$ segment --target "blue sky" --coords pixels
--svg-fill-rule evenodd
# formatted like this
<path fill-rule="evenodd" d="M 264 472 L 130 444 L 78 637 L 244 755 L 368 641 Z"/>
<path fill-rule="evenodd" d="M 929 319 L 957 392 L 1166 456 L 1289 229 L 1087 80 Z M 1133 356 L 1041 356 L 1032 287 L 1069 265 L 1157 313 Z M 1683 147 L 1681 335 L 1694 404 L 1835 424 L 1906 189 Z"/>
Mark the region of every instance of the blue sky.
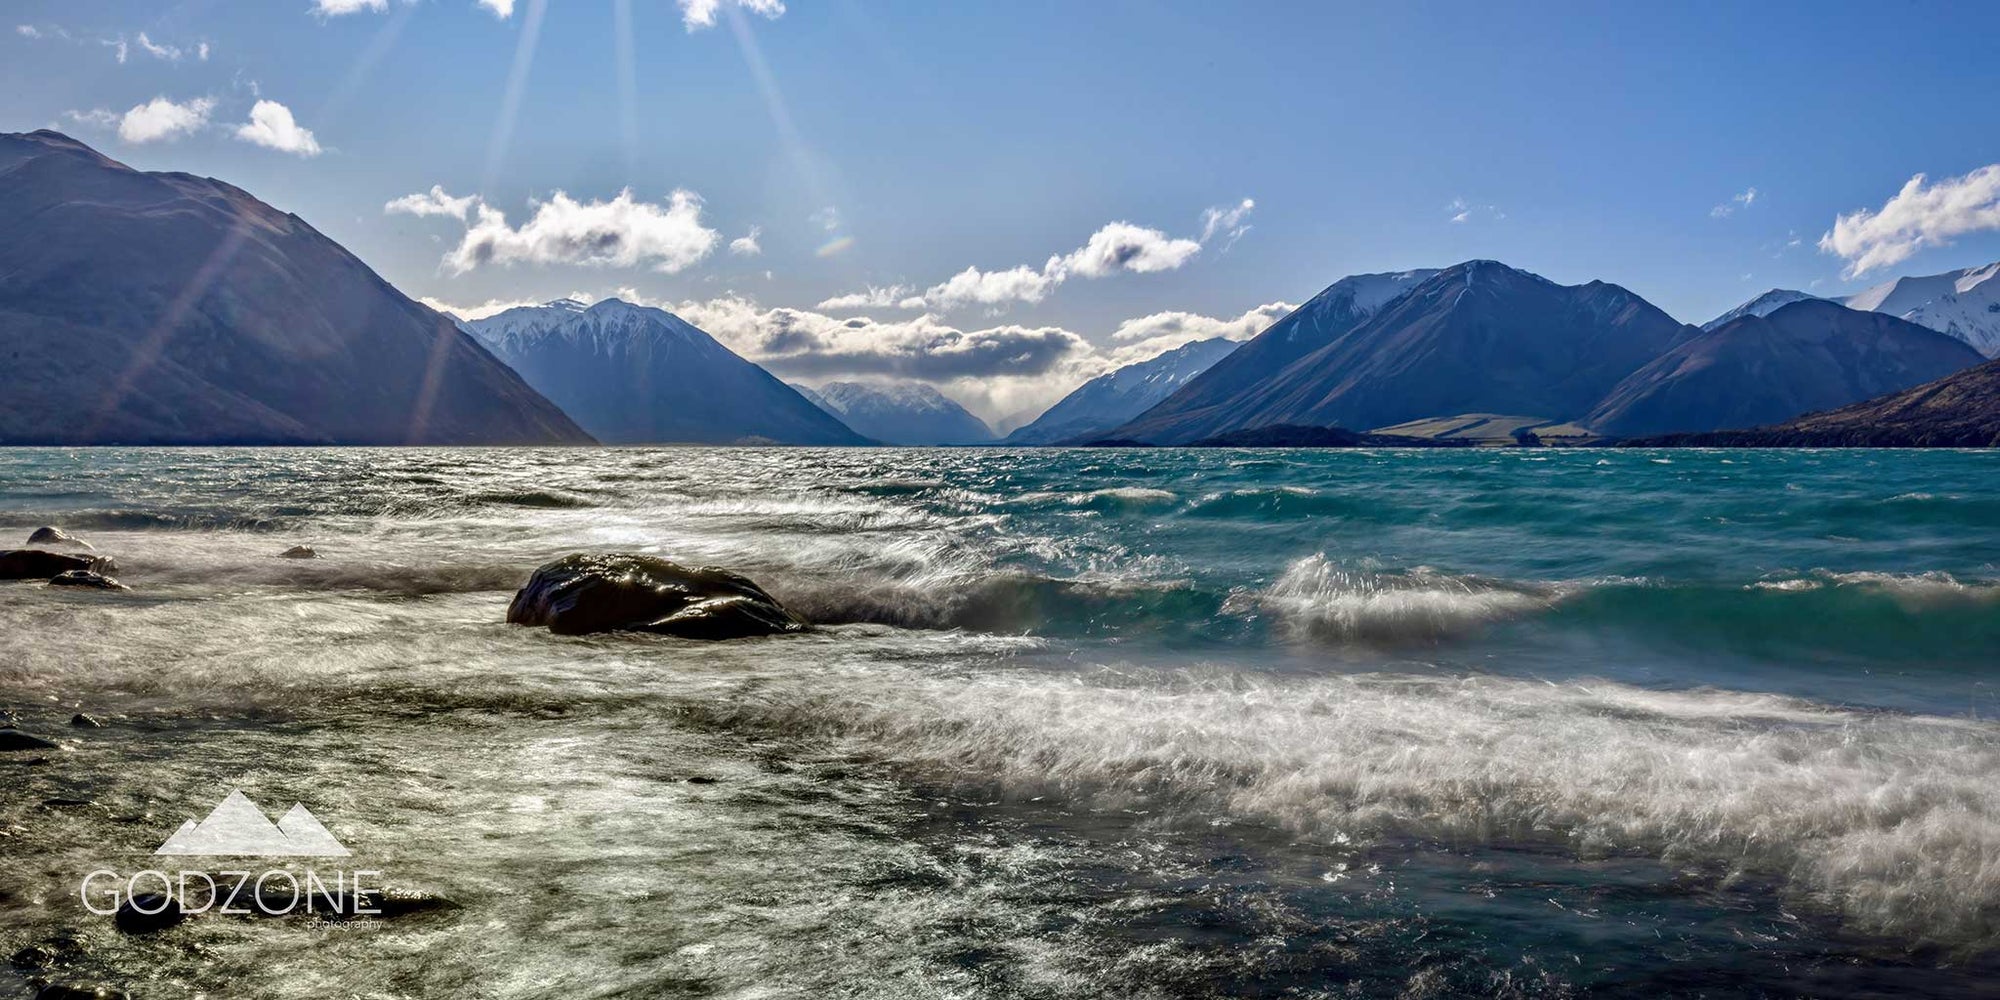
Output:
<path fill-rule="evenodd" d="M 1843 273 L 1882 239 L 1863 232 L 1845 258 L 1817 247 L 1841 213 L 1881 210 L 1916 173 L 1942 184 L 2000 161 L 2000 4 L 1267 4 L 1122 0 L 999 3 L 836 0 L 252 0 L 168 3 L 14 0 L 5 13 L 0 129 L 61 128 L 136 166 L 217 175 L 309 220 L 412 294 L 459 306 L 623 290 L 677 308 L 784 375 L 895 374 L 930 378 L 989 416 L 1042 401 L 1105 366 L 1204 331 L 1241 336 L 1342 275 L 1493 257 L 1564 282 L 1611 280 L 1696 323 L 1774 285 L 1834 294 L 1902 273 L 1927 273 L 2000 259 L 2000 237 L 1974 206 L 1856 280 Z M 421 216 L 384 207 L 436 187 L 446 196 Z M 604 226 L 619 231 L 615 252 L 578 249 Z"/>

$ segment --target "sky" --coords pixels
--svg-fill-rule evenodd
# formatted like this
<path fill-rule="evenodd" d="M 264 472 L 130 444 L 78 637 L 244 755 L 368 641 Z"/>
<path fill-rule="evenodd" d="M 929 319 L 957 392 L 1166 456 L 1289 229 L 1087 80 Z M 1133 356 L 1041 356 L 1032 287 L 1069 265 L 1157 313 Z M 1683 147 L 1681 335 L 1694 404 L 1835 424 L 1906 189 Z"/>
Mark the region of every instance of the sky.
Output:
<path fill-rule="evenodd" d="M 1494 258 L 1567 284 L 1600 279 L 1626 286 L 1683 320 L 1699 323 L 1772 286 L 1840 295 L 1887 279 L 2000 261 L 2000 3 L 1741 4 L 1038 2 L 795 0 L 10 0 L 0 18 L 0 131 L 58 128 L 135 167 L 217 176 L 306 219 L 414 297 L 470 313 L 512 302 L 615 295 L 672 309 L 785 378 L 912 377 L 932 382 L 989 419 L 1042 407 L 1090 376 L 1200 336 L 1248 337 L 1341 276 Z"/>

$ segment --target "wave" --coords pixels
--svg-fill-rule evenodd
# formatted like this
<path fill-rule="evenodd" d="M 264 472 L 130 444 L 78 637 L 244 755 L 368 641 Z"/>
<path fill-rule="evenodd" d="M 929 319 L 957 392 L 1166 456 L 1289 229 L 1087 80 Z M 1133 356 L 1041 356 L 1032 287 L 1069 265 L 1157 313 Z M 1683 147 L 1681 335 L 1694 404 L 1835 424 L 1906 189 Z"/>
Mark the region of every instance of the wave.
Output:
<path fill-rule="evenodd" d="M 1223 610 L 1241 613 L 1260 611 L 1276 616 L 1284 633 L 1294 638 L 1333 643 L 1388 643 L 1436 640 L 1463 635 L 1484 625 L 1549 609 L 1558 597 L 1557 589 L 1467 576 L 1453 576 L 1421 568 L 1398 574 L 1345 569 L 1320 553 L 1293 563 L 1275 583 L 1261 591 L 1234 595 Z"/>
<path fill-rule="evenodd" d="M 1586 859 L 1644 855 L 1718 878 L 1744 875 L 1778 881 L 1793 905 L 1828 913 L 1863 932 L 1977 948 L 2000 945 L 2000 782 L 2000 729 L 1962 720 L 1838 710 L 1787 697 L 1706 690 L 1662 693 L 1603 681 L 1559 684 L 1491 677 L 1448 679 L 1379 674 L 1306 678 L 1204 673 L 1153 674 L 1124 667 L 1085 677 L 1016 671 L 945 677 L 905 669 L 865 676 L 812 675 L 704 708 L 724 724 L 760 731 L 835 737 L 973 796 L 1002 801 L 1050 800 L 1072 807 L 1144 816 L 1141 825 L 1201 832 L 1232 823 L 1280 829 L 1322 847 L 1332 860 L 1407 839 L 1456 847 L 1550 848 Z"/>

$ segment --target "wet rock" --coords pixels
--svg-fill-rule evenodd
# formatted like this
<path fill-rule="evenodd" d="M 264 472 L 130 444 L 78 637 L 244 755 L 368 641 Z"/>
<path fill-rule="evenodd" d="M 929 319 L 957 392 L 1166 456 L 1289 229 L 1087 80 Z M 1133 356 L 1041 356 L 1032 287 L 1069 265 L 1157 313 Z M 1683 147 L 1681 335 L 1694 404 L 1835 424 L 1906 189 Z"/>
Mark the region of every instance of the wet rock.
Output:
<path fill-rule="evenodd" d="M 279 558 L 294 559 L 316 559 L 320 558 L 314 547 L 307 545 L 296 545 L 279 554 Z"/>
<path fill-rule="evenodd" d="M 685 779 L 687 783 L 699 785 L 709 785 L 716 784 L 718 779 L 709 776 L 697 775 Z"/>
<path fill-rule="evenodd" d="M 103 728 L 103 723 L 92 716 L 82 713 L 76 713 L 69 722 L 72 727 L 85 728 Z"/>
<path fill-rule="evenodd" d="M 108 559 L 53 552 L 36 549 L 0 551 L 0 579 L 49 579 L 69 571 L 111 572 L 115 568 Z"/>
<path fill-rule="evenodd" d="M 114 923 L 118 930 L 128 934 L 149 934 L 167 929 L 186 921 L 187 915 L 178 901 L 167 895 L 156 893 L 142 893 L 126 899 L 115 912 Z"/>
<path fill-rule="evenodd" d="M 22 971 L 44 970 L 59 965 L 72 963 L 81 959 L 85 953 L 78 941 L 64 933 L 21 948 L 10 956 L 9 961 L 15 969 Z"/>
<path fill-rule="evenodd" d="M 89 550 L 94 547 L 86 542 L 71 535 L 59 528 L 51 526 L 44 526 L 33 532 L 27 540 L 26 545 L 33 547 L 47 548 L 62 547 Z"/>
<path fill-rule="evenodd" d="M 541 566 L 513 599 L 506 614 L 508 623 L 545 626 L 557 634 L 574 635 L 613 631 L 641 631 L 695 639 L 716 640 L 797 632 L 808 625 L 746 577 L 716 567 L 688 568 L 663 559 L 636 555 L 576 555 Z"/>
<path fill-rule="evenodd" d="M 55 742 L 31 735 L 12 728 L 0 729 L 0 751 L 48 750 L 60 748 Z"/>
<path fill-rule="evenodd" d="M 130 590 L 129 586 L 124 585 L 116 579 L 91 570 L 69 570 L 59 574 L 49 580 L 48 586 L 124 591 Z"/>

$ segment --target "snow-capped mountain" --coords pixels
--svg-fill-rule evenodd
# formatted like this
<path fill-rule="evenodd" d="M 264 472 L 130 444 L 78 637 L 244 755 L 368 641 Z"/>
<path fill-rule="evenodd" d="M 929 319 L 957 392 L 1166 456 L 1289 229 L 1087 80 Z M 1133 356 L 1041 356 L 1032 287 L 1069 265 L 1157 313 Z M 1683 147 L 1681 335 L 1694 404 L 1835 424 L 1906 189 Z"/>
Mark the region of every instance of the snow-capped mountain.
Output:
<path fill-rule="evenodd" d="M 928 384 L 915 381 L 875 382 L 836 381 L 823 384 L 815 390 L 798 384 L 791 387 L 859 433 L 887 444 L 912 446 L 988 444 L 995 436 L 986 424 L 963 407 Z"/>
<path fill-rule="evenodd" d="M 2000 357 L 2000 262 L 1933 275 L 1897 278 L 1840 300 L 1850 308 L 1886 313 L 1944 333 L 1966 342 L 1987 357 Z"/>
<path fill-rule="evenodd" d="M 866 440 L 788 386 L 672 313 L 611 298 L 589 306 L 567 299 L 512 310 L 459 324 L 596 437 L 607 443 L 764 443 L 829 445 L 862 444 Z"/>
<path fill-rule="evenodd" d="M 1774 288 L 1724 313 L 1700 327 L 1704 332 L 1715 330 L 1732 321 L 1745 316 L 1766 316 L 1780 308 L 1795 302 L 1819 297 L 1800 291 Z"/>
<path fill-rule="evenodd" d="M 1238 348 L 1240 343 L 1222 338 L 1194 341 L 1142 362 L 1131 364 L 1087 381 L 1035 419 L 1006 436 L 1006 444 L 1042 445 L 1089 436 L 1115 427 L 1149 409 Z"/>

